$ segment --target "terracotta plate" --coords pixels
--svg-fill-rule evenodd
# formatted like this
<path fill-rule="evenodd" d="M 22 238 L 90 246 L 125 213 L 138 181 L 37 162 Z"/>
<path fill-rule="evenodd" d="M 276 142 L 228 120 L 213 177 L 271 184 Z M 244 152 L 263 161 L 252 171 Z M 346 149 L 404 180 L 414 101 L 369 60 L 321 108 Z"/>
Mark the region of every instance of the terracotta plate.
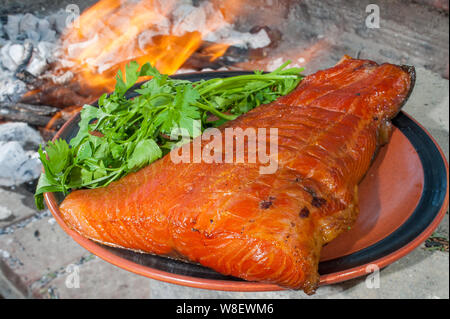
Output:
<path fill-rule="evenodd" d="M 352 229 L 324 247 L 319 268 L 322 285 L 339 282 L 367 274 L 367 265 L 374 264 L 382 268 L 407 254 L 428 238 L 441 221 L 448 207 L 448 165 L 442 152 L 428 132 L 409 116 L 402 112 L 393 121 L 395 128 L 390 143 L 382 148 L 360 186 L 360 215 L 356 224 Z M 77 242 L 92 253 L 117 266 L 138 274 L 163 281 L 199 288 L 238 291 L 266 291 L 283 289 L 275 285 L 251 282 L 222 275 L 204 267 L 154 255 L 141 254 L 125 250 L 104 246 L 84 238 L 67 227 L 60 217 L 58 205 L 63 199 L 61 194 L 46 193 L 45 198 L 47 205 L 62 228 Z M 176 78 L 195 80 L 238 75 L 245 72 L 211 72 L 178 75 Z M 80 118 L 78 113 L 64 125 L 56 136 L 69 140 L 76 135 Z"/>

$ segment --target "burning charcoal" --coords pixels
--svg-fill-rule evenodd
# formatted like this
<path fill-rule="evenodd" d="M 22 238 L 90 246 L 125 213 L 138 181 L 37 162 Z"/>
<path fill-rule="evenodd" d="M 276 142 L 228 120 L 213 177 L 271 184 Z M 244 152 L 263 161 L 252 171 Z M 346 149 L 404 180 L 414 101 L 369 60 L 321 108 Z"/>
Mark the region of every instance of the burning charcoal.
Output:
<path fill-rule="evenodd" d="M 37 179 L 41 172 L 41 165 L 36 152 L 25 151 L 18 141 L 5 142 L 7 143 L 0 142 L 0 167 L 3 167 L 0 171 L 0 186 L 10 186 L 19 185 L 23 183 Z"/>
<path fill-rule="evenodd" d="M 4 30 L 8 36 L 9 40 L 14 41 L 16 40 L 19 34 L 19 25 L 22 18 L 22 15 L 10 15 L 9 14 L 7 23 L 4 27 Z"/>
<path fill-rule="evenodd" d="M 23 149 L 28 150 L 36 150 L 43 141 L 39 133 L 25 123 L 15 122 L 9 122 L 11 123 L 0 124 L 0 144 L 13 141 L 18 142 Z"/>

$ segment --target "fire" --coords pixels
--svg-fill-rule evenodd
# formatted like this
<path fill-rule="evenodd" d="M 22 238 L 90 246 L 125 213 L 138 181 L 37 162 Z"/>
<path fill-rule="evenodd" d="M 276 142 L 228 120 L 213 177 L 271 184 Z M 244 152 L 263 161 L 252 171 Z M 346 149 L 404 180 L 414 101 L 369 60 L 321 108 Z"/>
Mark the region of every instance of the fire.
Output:
<path fill-rule="evenodd" d="M 63 39 L 63 48 L 66 58 L 63 68 L 68 66 L 77 78 L 77 82 L 87 82 L 91 88 L 97 88 L 103 92 L 113 90 L 115 83 L 115 75 L 119 69 L 123 69 L 125 64 L 131 60 L 135 60 L 142 64 L 149 62 L 157 68 L 161 73 L 174 74 L 195 51 L 201 46 L 204 37 L 226 23 L 221 11 L 208 8 L 202 11 L 190 12 L 184 12 L 182 6 L 178 5 L 176 0 L 159 1 L 155 0 L 132 1 L 118 0 L 101 0 L 82 14 L 65 33 Z M 207 52 L 212 61 L 224 54 L 229 45 L 218 43 L 209 47 Z M 201 26 L 196 24 L 202 22 Z"/>

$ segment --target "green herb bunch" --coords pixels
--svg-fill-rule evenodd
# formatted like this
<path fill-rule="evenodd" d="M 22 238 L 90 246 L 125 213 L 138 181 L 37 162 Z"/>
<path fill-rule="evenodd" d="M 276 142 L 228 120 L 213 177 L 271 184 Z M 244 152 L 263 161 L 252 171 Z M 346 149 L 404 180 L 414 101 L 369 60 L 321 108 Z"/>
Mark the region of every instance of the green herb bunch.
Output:
<path fill-rule="evenodd" d="M 262 104 L 269 103 L 292 91 L 302 79 L 301 68 L 286 68 L 289 61 L 271 73 L 256 72 L 252 74 L 194 82 L 170 78 L 168 75 L 162 74 L 148 63 L 140 67 L 138 63 L 133 61 L 125 67 L 125 80 L 120 70 L 117 75 L 114 93 L 102 95 L 98 101 L 98 108 L 87 104 L 82 108 L 78 134 L 67 144 L 66 140 L 59 139 L 47 144 L 44 151 L 41 145 L 38 152 L 44 168 L 38 183 L 35 195 L 36 207 L 43 209 L 43 192 L 61 192 L 65 194 L 74 189 L 103 187 L 118 179 L 151 163 L 165 155 L 178 142 L 170 140 L 171 131 L 176 128 L 186 129 L 192 139 L 206 128 L 220 125 Z M 134 91 L 140 95 L 130 99 L 124 96 L 142 76 L 149 76 L 153 78 Z M 200 123 L 200 130 L 195 130 L 196 123 Z"/>

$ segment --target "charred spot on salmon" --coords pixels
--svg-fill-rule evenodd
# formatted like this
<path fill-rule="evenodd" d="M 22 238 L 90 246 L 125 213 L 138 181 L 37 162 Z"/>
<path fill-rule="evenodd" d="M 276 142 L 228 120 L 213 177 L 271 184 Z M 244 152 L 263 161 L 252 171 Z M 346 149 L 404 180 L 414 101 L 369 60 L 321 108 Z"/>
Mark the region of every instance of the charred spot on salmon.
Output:
<path fill-rule="evenodd" d="M 260 204 L 260 208 L 263 209 L 267 209 L 271 207 L 272 206 L 272 202 L 270 201 L 262 201 Z"/>
<path fill-rule="evenodd" d="M 210 223 L 213 224 L 213 219 L 210 219 Z"/>
<path fill-rule="evenodd" d="M 264 201 L 260 202 L 260 208 L 263 209 L 269 209 L 273 204 L 274 199 L 275 201 L 275 197 L 270 197 L 266 200 L 262 200 Z"/>
<path fill-rule="evenodd" d="M 310 212 L 308 208 L 306 207 L 305 207 L 300 211 L 299 215 L 301 218 L 305 218 L 309 217 Z"/>
<path fill-rule="evenodd" d="M 314 198 L 318 197 L 317 196 L 315 191 L 311 188 L 307 186 L 303 186 L 303 189 Z"/>
<path fill-rule="evenodd" d="M 311 203 L 314 207 L 320 208 L 322 206 L 326 204 L 326 200 L 323 198 L 317 197 L 313 197 L 313 199 Z"/>
<path fill-rule="evenodd" d="M 199 232 L 199 230 L 195 228 L 190 229 L 194 232 Z"/>

